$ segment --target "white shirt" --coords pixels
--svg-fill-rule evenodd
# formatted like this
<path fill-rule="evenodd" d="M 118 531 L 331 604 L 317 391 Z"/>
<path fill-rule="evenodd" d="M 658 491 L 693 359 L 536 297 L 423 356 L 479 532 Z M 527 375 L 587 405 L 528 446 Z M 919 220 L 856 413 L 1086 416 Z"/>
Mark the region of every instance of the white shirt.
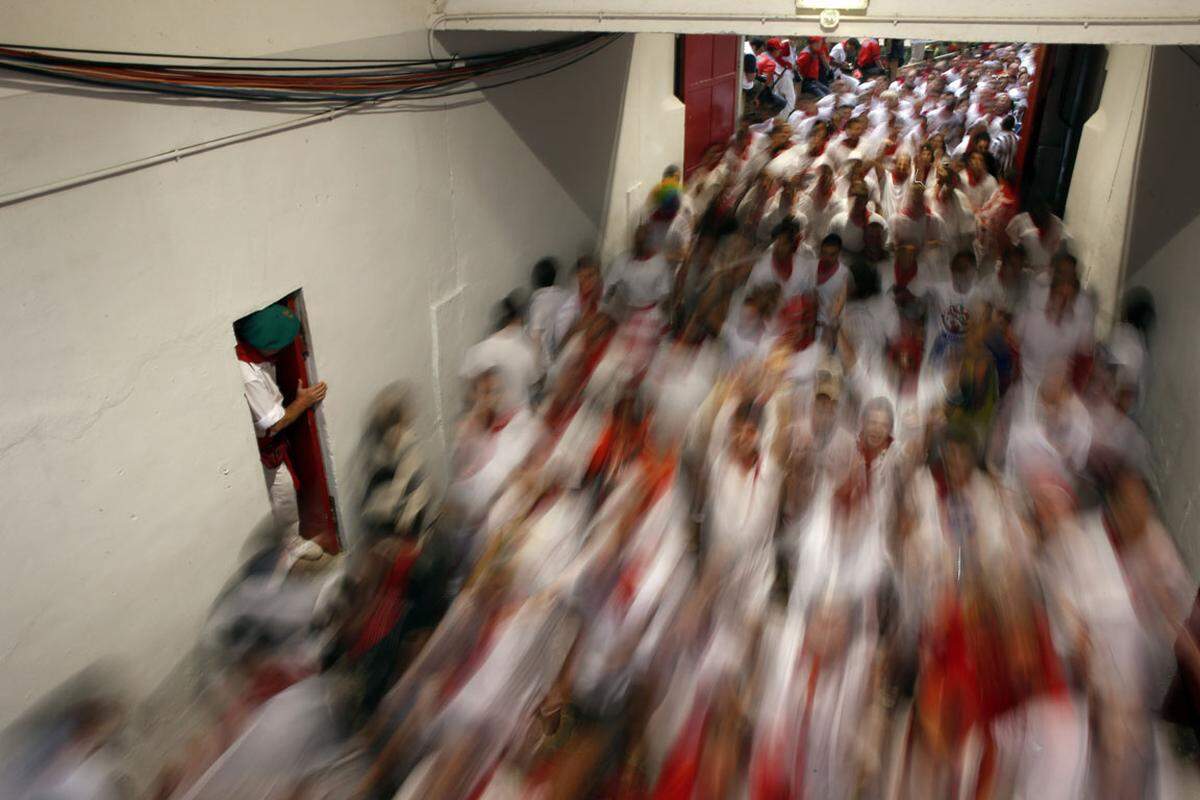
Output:
<path fill-rule="evenodd" d="M 467 350 L 460 373 L 463 378 L 469 380 L 491 369 L 498 369 L 506 398 L 505 411 L 528 406 L 532 389 L 541 378 L 543 373 L 539 363 L 537 351 L 522 329 L 510 325 Z"/>
<path fill-rule="evenodd" d="M 1052 259 L 1068 238 L 1062 222 L 1058 217 L 1051 215 L 1044 237 L 1039 231 L 1029 213 L 1020 213 L 1013 217 L 1005 230 L 1014 245 L 1019 244 L 1024 248 L 1029 266 L 1036 271 L 1042 271 L 1048 267 Z"/>
<path fill-rule="evenodd" d="M 555 339 L 555 324 L 560 311 L 570 295 L 564 287 L 550 286 L 536 290 L 531 297 L 526 328 L 531 341 L 539 346 L 543 367 L 548 365 L 557 346 Z"/>
<path fill-rule="evenodd" d="M 852 221 L 849 210 L 841 212 L 832 219 L 829 228 L 829 232 L 839 234 L 844 250 L 856 254 L 862 252 L 864 245 L 864 236 L 866 227 L 873 223 L 883 226 L 886 243 L 887 221 L 883 217 L 868 211 L 866 226 L 860 227 Z"/>
<path fill-rule="evenodd" d="M 629 305 L 635 309 L 641 309 L 656 305 L 666 299 L 671 289 L 671 270 L 669 265 L 661 254 L 656 254 L 645 260 L 637 260 L 629 253 L 618 259 L 611 269 L 606 282 L 605 295 L 619 287 Z"/>
<path fill-rule="evenodd" d="M 251 363 L 239 360 L 244 387 L 244 393 L 251 412 L 258 438 L 265 437 L 268 431 L 283 418 L 285 411 L 283 404 L 283 397 L 276 383 L 274 366 L 271 362 Z"/>
<path fill-rule="evenodd" d="M 810 249 L 802 245 L 792 257 L 792 269 L 790 277 L 785 281 L 776 272 L 773 265 L 773 255 L 770 249 L 756 262 L 746 283 L 747 289 L 759 284 L 768 283 L 780 284 L 782 292 L 781 296 L 784 301 L 813 288 L 813 273 L 808 265 L 815 256 Z"/>
<path fill-rule="evenodd" d="M 1015 330 L 1020 346 L 1022 376 L 1028 388 L 1036 388 L 1041 382 L 1047 367 L 1064 362 L 1069 363 L 1077 352 L 1086 352 L 1090 344 L 1092 333 L 1090 316 L 1080 312 L 1077 302 L 1075 312 L 1057 323 L 1048 318 L 1043 304 L 1033 306 L 1017 318 Z"/>
<path fill-rule="evenodd" d="M 978 181 L 976 185 L 972 186 L 966 172 L 964 170 L 960 185 L 972 211 L 978 211 L 989 200 L 999 187 L 998 181 L 990 175 L 986 175 Z"/>

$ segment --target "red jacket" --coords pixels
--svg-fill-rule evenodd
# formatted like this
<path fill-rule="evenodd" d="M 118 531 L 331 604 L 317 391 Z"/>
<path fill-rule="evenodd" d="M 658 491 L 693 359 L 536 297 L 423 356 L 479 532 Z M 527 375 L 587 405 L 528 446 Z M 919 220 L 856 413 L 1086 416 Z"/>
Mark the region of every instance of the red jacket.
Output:
<path fill-rule="evenodd" d="M 802 79 L 807 79 L 818 80 L 820 73 L 820 60 L 816 53 L 810 48 L 807 47 L 797 55 L 797 66 L 796 70 Z"/>
<path fill-rule="evenodd" d="M 878 65 L 881 55 L 881 49 L 877 39 L 867 38 L 862 41 L 860 50 L 857 59 L 857 65 L 861 68 L 866 68 Z"/>

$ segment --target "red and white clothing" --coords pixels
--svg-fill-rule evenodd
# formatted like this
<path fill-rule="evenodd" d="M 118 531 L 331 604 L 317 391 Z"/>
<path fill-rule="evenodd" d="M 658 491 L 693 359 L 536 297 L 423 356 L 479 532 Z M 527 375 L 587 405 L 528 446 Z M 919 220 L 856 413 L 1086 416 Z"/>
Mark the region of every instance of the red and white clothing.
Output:
<path fill-rule="evenodd" d="M 837 234 L 841 237 L 843 249 L 848 252 L 854 254 L 861 253 L 864 246 L 865 228 L 872 224 L 878 224 L 883 227 L 885 240 L 888 226 L 885 218 L 873 212 L 868 212 L 860 222 L 854 219 L 851 211 L 847 210 L 839 213 L 831 220 L 828 232 Z"/>
<path fill-rule="evenodd" d="M 1028 265 L 1036 272 L 1042 272 L 1048 268 L 1053 258 L 1069 239 L 1066 233 L 1062 220 L 1051 214 L 1044 229 L 1038 229 L 1029 213 L 1021 213 L 1012 217 L 1005 230 L 1012 244 L 1022 246 L 1025 251 Z"/>
<path fill-rule="evenodd" d="M 791 257 L 781 260 L 776 257 L 772 248 L 763 254 L 755 264 L 746 283 L 747 288 L 766 283 L 775 283 L 780 285 L 782 292 L 781 297 L 783 301 L 814 288 L 814 275 L 810 267 L 815 257 L 813 250 L 802 244 Z"/>
<path fill-rule="evenodd" d="M 461 373 L 464 379 L 470 380 L 493 368 L 498 371 L 503 389 L 505 412 L 529 405 L 532 391 L 544 374 L 538 352 L 522 328 L 516 325 L 510 325 L 468 349 L 464 357 Z"/>
<path fill-rule="evenodd" d="M 997 179 L 985 173 L 981 178 L 975 178 L 969 170 L 964 170 L 961 175 L 960 186 L 972 212 L 978 212 L 991 198 L 999 187 Z"/>

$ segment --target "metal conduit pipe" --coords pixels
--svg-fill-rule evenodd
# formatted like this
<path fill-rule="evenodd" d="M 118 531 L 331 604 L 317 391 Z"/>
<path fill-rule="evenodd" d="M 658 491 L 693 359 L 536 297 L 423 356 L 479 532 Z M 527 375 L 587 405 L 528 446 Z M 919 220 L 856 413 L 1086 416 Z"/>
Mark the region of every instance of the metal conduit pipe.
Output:
<path fill-rule="evenodd" d="M 678 12 L 542 11 L 515 12 L 488 12 L 436 13 L 431 19 L 431 28 L 441 29 L 451 22 L 471 23 L 492 20 L 551 20 L 608 21 L 652 21 L 675 22 L 700 21 L 751 23 L 786 22 L 820 24 L 820 14 L 775 14 Z M 841 18 L 842 24 L 870 23 L 899 25 L 904 24 L 940 24 L 1038 27 L 1043 26 L 1068 26 L 1075 27 L 1200 25 L 1200 16 L 1184 16 L 1149 18 L 1141 17 L 1032 17 L 1017 19 L 1010 17 L 916 15 L 860 16 L 848 13 Z"/>
<path fill-rule="evenodd" d="M 113 177 L 130 173 L 171 161 L 177 161 L 187 157 L 243 142 L 334 119 L 378 104 L 384 101 L 360 101 L 328 111 L 323 111 L 275 124 L 203 141 L 52 182 L 6 194 L 0 195 L 0 208 Z"/>

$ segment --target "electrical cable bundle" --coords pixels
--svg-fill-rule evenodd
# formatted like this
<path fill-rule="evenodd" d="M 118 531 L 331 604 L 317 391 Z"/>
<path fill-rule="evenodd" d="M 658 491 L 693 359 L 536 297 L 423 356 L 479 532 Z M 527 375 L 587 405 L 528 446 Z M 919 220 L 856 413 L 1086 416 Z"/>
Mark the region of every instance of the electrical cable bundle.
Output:
<path fill-rule="evenodd" d="M 620 36 L 610 34 L 584 34 L 543 44 L 480 55 L 386 61 L 350 59 L 234 58 L 44 47 L 0 44 L 0 67 L 36 76 L 116 89 L 241 101 L 304 104 L 355 104 L 396 99 L 442 98 L 503 86 L 563 69 L 601 50 Z"/>

